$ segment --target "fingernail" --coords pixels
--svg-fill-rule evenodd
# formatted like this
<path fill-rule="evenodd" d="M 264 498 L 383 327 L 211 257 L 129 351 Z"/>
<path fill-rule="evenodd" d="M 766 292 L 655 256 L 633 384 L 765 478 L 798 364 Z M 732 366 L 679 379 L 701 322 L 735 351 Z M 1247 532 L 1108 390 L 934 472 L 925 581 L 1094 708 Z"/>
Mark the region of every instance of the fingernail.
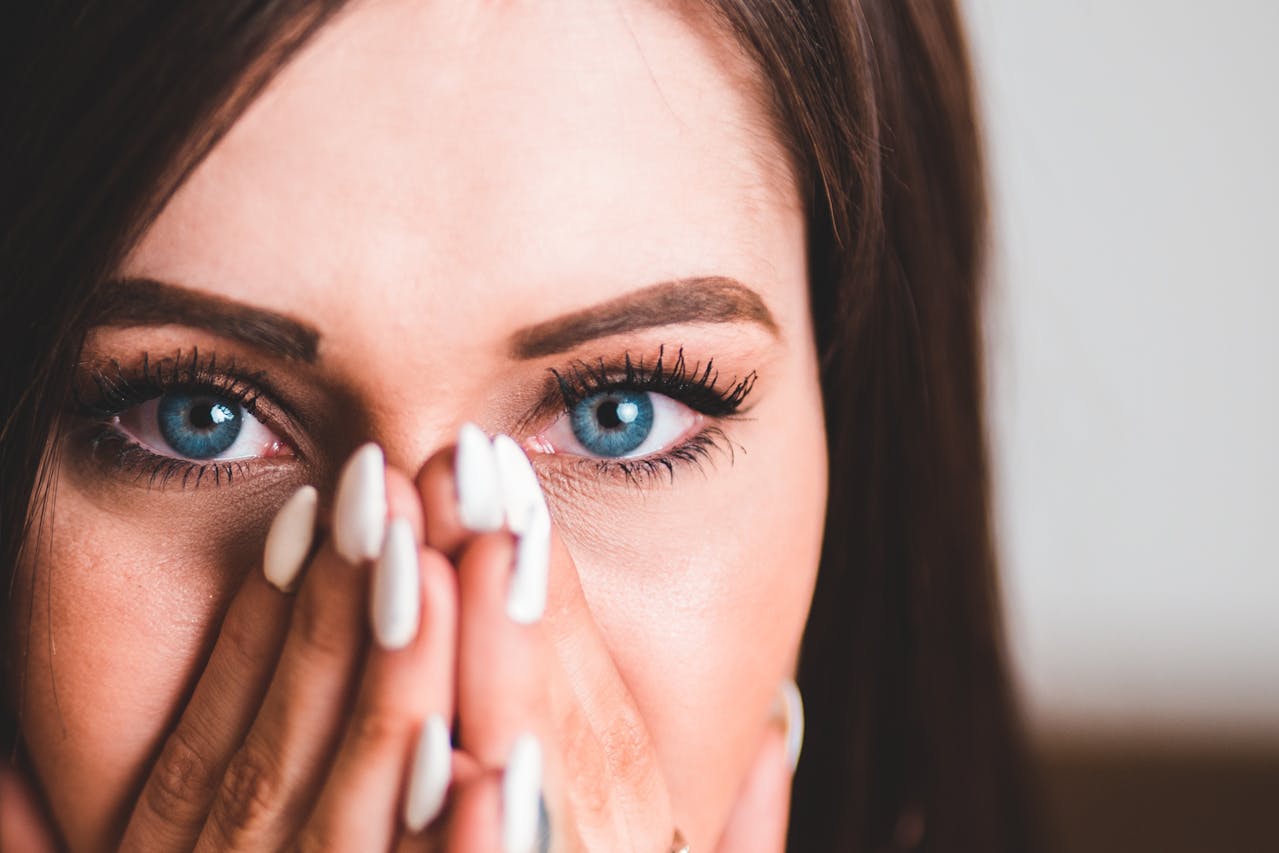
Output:
<path fill-rule="evenodd" d="M 508 617 L 517 623 L 526 625 L 537 622 L 545 612 L 549 571 L 550 517 L 537 477 L 523 450 L 508 436 L 498 435 L 493 442 L 502 489 L 508 528 L 518 536 L 514 568 L 508 589 L 506 608 Z"/>
<path fill-rule="evenodd" d="M 542 758 L 540 745 L 532 734 L 524 734 L 517 738 L 511 750 L 502 781 L 502 842 L 505 853 L 531 853 L 538 841 L 541 812 Z"/>
<path fill-rule="evenodd" d="M 544 508 L 545 504 L 538 479 L 523 449 L 510 437 L 504 434 L 494 437 L 492 444 L 498 471 L 507 526 L 513 533 L 522 533 L 533 520 L 539 507 Z"/>
<path fill-rule="evenodd" d="M 406 519 L 396 518 L 389 524 L 382 550 L 374 567 L 370 599 L 371 617 L 375 638 L 382 647 L 391 650 L 401 649 L 409 644 L 417 634 L 420 620 L 420 584 L 417 546 L 411 526 Z"/>
<path fill-rule="evenodd" d="M 414 753 L 405 806 L 404 819 L 409 832 L 420 833 L 441 811 L 451 779 L 451 745 L 449 732 L 441 715 L 433 714 L 427 717 L 418 738 Z"/>
<path fill-rule="evenodd" d="M 477 425 L 467 422 L 459 429 L 455 462 L 455 473 L 458 498 L 458 511 L 461 522 L 466 528 L 476 532 L 487 532 L 499 529 L 503 522 L 502 494 L 493 443 Z"/>
<path fill-rule="evenodd" d="M 380 553 L 386 524 L 385 463 L 382 450 L 377 444 L 369 443 L 359 448 L 349 459 L 342 470 L 335 500 L 334 539 L 336 551 L 352 564 L 375 559 Z"/>
<path fill-rule="evenodd" d="M 266 579 L 282 591 L 289 592 L 294 588 L 295 582 L 312 546 L 318 501 L 318 492 L 313 486 L 305 485 L 296 491 L 282 506 L 273 520 L 267 535 L 264 549 L 263 568 Z"/>
<path fill-rule="evenodd" d="M 516 544 L 515 566 L 508 588 L 506 607 L 508 617 L 518 624 L 527 625 L 537 622 L 543 615 L 546 607 L 549 567 L 550 524 L 548 514 L 543 510 L 519 537 Z"/>
<path fill-rule="evenodd" d="M 773 718 L 779 721 L 784 726 L 786 752 L 792 773 L 796 770 L 803 744 L 805 723 L 802 699 L 797 683 L 790 679 L 786 679 L 778 686 L 778 692 L 772 707 Z"/>

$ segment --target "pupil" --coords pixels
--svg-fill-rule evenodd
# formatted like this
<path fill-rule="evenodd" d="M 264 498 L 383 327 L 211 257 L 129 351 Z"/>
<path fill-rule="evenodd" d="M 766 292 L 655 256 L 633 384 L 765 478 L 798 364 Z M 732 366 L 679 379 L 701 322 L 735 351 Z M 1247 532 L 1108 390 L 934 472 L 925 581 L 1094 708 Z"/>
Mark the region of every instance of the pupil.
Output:
<path fill-rule="evenodd" d="M 596 407 L 596 416 L 600 426 L 607 430 L 613 430 L 634 423 L 638 417 L 640 412 L 639 406 L 633 402 L 607 399 Z"/>
<path fill-rule="evenodd" d="M 623 420 L 619 415 L 619 403 L 615 400 L 606 400 L 600 404 L 597 410 L 597 415 L 600 425 L 606 429 L 615 429 L 623 424 Z"/>
<path fill-rule="evenodd" d="M 205 401 L 197 401 L 190 412 L 189 419 L 190 425 L 196 429 L 207 430 L 226 419 L 224 414 L 218 405 Z"/>

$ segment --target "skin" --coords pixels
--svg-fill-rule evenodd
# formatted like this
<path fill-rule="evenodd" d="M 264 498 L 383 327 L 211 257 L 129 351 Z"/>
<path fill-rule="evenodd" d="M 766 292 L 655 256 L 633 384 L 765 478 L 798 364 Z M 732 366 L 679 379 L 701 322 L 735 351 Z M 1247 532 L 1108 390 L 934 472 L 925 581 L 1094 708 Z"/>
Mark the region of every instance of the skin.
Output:
<path fill-rule="evenodd" d="M 250 465 L 229 484 L 156 488 L 91 456 L 82 437 L 70 436 L 59 457 L 57 493 L 39 546 L 17 571 L 9 648 L 27 662 L 9 700 L 20 706 L 27 756 L 54 825 L 74 849 L 97 849 L 162 829 L 140 804 L 170 734 L 201 697 L 229 751 L 210 762 L 209 797 L 216 797 L 221 773 L 254 717 L 283 763 L 307 770 L 289 820 L 267 826 L 343 840 L 358 816 L 383 810 L 391 826 L 416 723 L 433 709 L 461 719 L 451 837 L 458 849 L 489 849 L 500 811 L 495 780 L 515 733 L 537 731 L 546 752 L 548 804 L 563 847 L 660 849 L 678 825 L 696 850 L 747 848 L 753 825 L 784 827 L 786 778 L 770 712 L 778 683 L 792 673 L 818 564 L 827 475 L 820 389 L 808 309 L 804 222 L 798 191 L 743 60 L 730 40 L 647 3 L 481 5 L 368 1 L 346 10 L 305 47 L 183 185 L 120 271 L 290 316 L 322 332 L 315 363 L 274 357 L 203 329 L 176 324 L 96 328 L 85 357 L 132 363 L 195 348 L 267 376 L 297 415 L 267 424 L 293 450 Z M 563 409 L 530 419 L 549 373 L 579 359 L 656 357 L 660 345 L 721 370 L 721 385 L 756 372 L 745 418 L 717 423 L 733 447 L 638 484 L 548 443 Z M 455 522 L 451 460 L 458 424 L 468 420 L 521 442 L 539 474 L 555 527 L 549 610 L 532 629 L 503 620 L 500 592 L 510 565 L 510 533 L 468 538 Z M 338 467 L 365 440 L 379 442 L 388 458 L 392 512 L 414 519 L 422 554 L 424 627 L 408 650 L 391 654 L 370 646 L 365 570 L 343 564 L 325 534 Z M 517 330 L 676 278 L 729 275 L 756 292 L 776 322 L 678 323 L 591 340 L 564 354 L 512 360 L 508 339 Z M 281 595 L 261 581 L 261 544 L 275 511 L 303 482 L 321 490 L 321 546 L 297 594 Z M 241 642 L 255 653 L 209 677 L 227 608 L 246 614 Z M 323 654 L 289 652 L 307 640 L 298 611 L 324 615 Z M 352 725 L 372 708 L 385 727 Z M 285 691 L 275 668 L 302 673 Z M 282 405 L 266 395 L 263 422 Z"/>

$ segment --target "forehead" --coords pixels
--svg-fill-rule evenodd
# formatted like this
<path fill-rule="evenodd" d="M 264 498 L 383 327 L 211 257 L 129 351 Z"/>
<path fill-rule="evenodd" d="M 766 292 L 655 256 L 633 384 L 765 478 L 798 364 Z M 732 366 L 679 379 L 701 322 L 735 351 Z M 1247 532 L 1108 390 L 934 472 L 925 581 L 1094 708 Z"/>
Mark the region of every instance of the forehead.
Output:
<path fill-rule="evenodd" d="M 473 330 L 464 313 L 488 319 L 535 320 L 665 278 L 711 273 L 737 275 L 764 291 L 801 224 L 798 197 L 744 61 L 729 44 L 650 4 L 579 2 L 509 4 L 449 2 L 357 2 L 322 30 L 278 76 L 182 187 L 131 258 L 127 272 L 168 280 L 269 307 L 294 308 L 302 295 L 318 320 L 351 318 L 351 286 L 372 302 L 397 301 L 406 321 L 426 322 L 445 314 Z"/>

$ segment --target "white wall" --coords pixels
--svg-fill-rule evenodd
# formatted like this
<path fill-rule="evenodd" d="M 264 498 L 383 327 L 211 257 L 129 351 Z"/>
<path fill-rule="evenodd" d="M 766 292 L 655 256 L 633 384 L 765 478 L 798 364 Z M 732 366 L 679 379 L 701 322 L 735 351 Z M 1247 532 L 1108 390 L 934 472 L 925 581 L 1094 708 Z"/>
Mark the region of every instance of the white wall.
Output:
<path fill-rule="evenodd" d="M 1163 730 L 1279 736 L 1279 275 L 1279 4 L 1263 0 L 1196 4 L 1180 0 L 965 0 L 985 106 L 995 191 L 996 285 L 989 314 L 997 502 L 1014 652 L 1034 717 L 1048 729 L 1096 726 L 1122 731 Z"/>

